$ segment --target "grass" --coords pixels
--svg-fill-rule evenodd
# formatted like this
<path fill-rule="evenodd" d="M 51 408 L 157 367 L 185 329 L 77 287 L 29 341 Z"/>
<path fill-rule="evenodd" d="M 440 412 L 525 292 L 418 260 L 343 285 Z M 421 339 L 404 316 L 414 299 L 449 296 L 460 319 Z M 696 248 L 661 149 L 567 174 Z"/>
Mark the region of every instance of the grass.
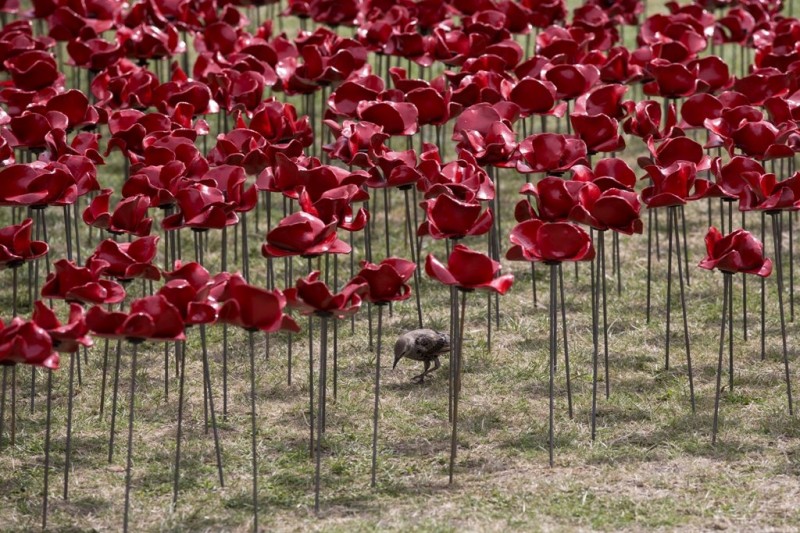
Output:
<path fill-rule="evenodd" d="M 576 281 L 571 264 L 564 270 L 575 417 L 567 417 L 563 363 L 559 362 L 556 387 L 556 466 L 547 466 L 547 284 L 544 267 L 537 269 L 539 305 L 532 305 L 529 265 L 504 262 L 504 270 L 516 273 L 515 287 L 500 302 L 500 329 L 487 345 L 485 295 L 470 295 L 467 310 L 464 374 L 456 484 L 448 486 L 447 362 L 424 386 L 410 383 L 417 366 L 405 360 L 392 372 L 389 363 L 394 337 L 415 325 L 413 299 L 396 305 L 385 319 L 378 488 L 369 488 L 374 351 L 369 348 L 366 308 L 359 314 L 352 330 L 349 321 L 340 322 L 338 398 L 329 405 L 322 468 L 322 513 L 313 514 L 313 463 L 308 456 L 308 339 L 304 332 L 293 339 L 294 383 L 287 385 L 287 336 L 273 336 L 267 359 L 260 336 L 257 345 L 257 388 L 260 525 L 268 531 L 392 531 L 519 530 L 794 529 L 799 527 L 800 420 L 787 414 L 774 278 L 768 279 L 767 361 L 759 361 L 758 284 L 748 279 L 749 341 L 742 340 L 739 278 L 735 284 L 735 390 L 723 392 L 719 444 L 710 446 L 722 286 L 722 276 L 693 267 L 704 256 L 705 202 L 687 207 L 691 285 L 686 289 L 698 412 L 690 409 L 680 320 L 673 321 L 672 368 L 664 370 L 664 304 L 666 259 L 654 263 L 653 320 L 645 322 L 646 236 L 621 238 L 624 285 L 620 297 L 609 272 L 610 399 L 599 398 L 597 440 L 591 442 L 589 421 L 592 383 L 589 266 L 584 264 Z M 231 331 L 229 416 L 219 419 L 226 487 L 217 483 L 213 440 L 204 428 L 199 334 L 190 330 L 187 345 L 187 391 L 179 503 L 171 507 L 178 388 L 171 365 L 168 399 L 163 392 L 163 347 L 149 344 L 140 349 L 137 382 L 131 526 L 142 531 L 247 531 L 251 526 L 249 377 L 245 334 Z M 123 346 L 114 461 L 107 462 L 110 401 L 98 416 L 104 344 L 99 340 L 82 367 L 82 383 L 75 388 L 73 448 L 69 501 L 62 500 L 68 361 L 54 374 L 52 454 L 49 525 L 54 531 L 119 530 L 122 518 L 130 349 Z M 44 374 L 38 370 L 35 412 L 28 412 L 29 369 L 19 369 L 17 440 L 13 447 L 3 435 L 0 465 L 0 523 L 5 531 L 22 531 L 39 527 L 44 454 Z M 447 291 L 423 275 L 421 287 L 426 325 L 447 329 Z M 216 405 L 221 409 L 221 326 L 208 329 Z M 264 284 L 265 264 L 257 251 L 265 231 L 263 217 L 259 228 L 249 227 L 254 282 Z M 405 256 L 401 196 L 394 195 L 390 217 L 395 253 Z M 515 202 L 522 176 L 502 172 L 504 203 Z M 797 385 L 797 322 L 788 324 L 793 385 Z M 220 234 L 211 232 L 207 265 L 215 272 L 219 266 Z M 378 195 L 375 259 L 383 258 L 382 195 Z M 101 179 L 116 180 L 121 166 L 115 155 Z M 444 257 L 444 245 L 426 240 L 422 252 Z M 60 212 L 48 213 L 51 235 L 59 234 Z M 63 243 L 55 239 L 53 258 L 65 255 Z M 0 304 L 10 307 L 10 290 L 0 291 Z M 502 214 L 506 231 L 514 224 L 509 209 Z M 630 162 L 644 149 L 631 141 Z M 467 244 L 483 250 L 486 241 L 478 237 Z M 305 272 L 304 262 L 296 261 L 293 273 Z M 190 255 L 187 234 L 183 235 L 184 256 Z M 21 312 L 29 311 L 23 290 Z M 358 238 L 357 258 L 364 255 Z"/>

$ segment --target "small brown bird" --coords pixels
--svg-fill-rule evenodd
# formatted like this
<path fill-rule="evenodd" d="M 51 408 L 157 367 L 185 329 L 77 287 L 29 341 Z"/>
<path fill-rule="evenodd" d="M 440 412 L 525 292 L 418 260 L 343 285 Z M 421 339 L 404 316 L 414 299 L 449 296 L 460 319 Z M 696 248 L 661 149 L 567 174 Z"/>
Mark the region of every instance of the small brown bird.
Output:
<path fill-rule="evenodd" d="M 403 357 L 416 361 L 424 362 L 424 372 L 412 378 L 422 383 L 427 374 L 440 368 L 439 355 L 450 353 L 450 335 L 427 329 L 417 329 L 405 333 L 397 339 L 394 349 L 395 355 L 393 369 Z M 430 369 L 431 361 L 435 366 Z"/>

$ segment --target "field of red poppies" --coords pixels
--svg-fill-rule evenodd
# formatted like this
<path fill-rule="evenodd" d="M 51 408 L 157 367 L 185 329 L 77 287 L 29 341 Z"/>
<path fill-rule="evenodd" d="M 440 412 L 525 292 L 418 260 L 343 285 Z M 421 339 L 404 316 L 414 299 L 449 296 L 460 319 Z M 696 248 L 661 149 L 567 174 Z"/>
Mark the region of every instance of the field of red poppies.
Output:
<path fill-rule="evenodd" d="M 800 202 L 800 2 L 790 0 L 643 1 L 639 0 L 283 0 L 241 2 L 230 0 L 0 0 L 0 366 L 0 522 L 3 530 L 412 530 L 798 528 L 800 425 L 795 408 L 798 377 L 794 231 Z M 448 336 L 440 368 L 429 368 L 397 337 L 420 328 Z"/>

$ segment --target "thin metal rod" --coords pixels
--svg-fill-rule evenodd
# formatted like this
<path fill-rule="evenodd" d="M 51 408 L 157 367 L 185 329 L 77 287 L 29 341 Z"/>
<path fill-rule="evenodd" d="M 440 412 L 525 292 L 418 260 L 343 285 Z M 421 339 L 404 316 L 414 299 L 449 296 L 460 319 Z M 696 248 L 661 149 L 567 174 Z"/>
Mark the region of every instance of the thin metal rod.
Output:
<path fill-rule="evenodd" d="M 775 253 L 775 259 L 778 289 L 778 300 L 781 328 L 782 346 L 782 350 L 784 362 L 785 376 L 787 388 L 787 397 L 789 414 L 793 416 L 793 406 L 787 344 L 786 335 L 786 331 L 785 316 L 783 304 L 783 293 L 784 289 L 783 282 L 782 254 L 781 245 L 781 235 L 779 225 L 779 220 L 780 212 L 776 213 L 771 213 L 772 219 L 773 238 Z"/>
<path fill-rule="evenodd" d="M 253 531 L 258 532 L 258 481 L 257 458 L 257 448 L 256 403 L 255 398 L 256 394 L 255 379 L 255 360 L 254 331 L 248 331 L 250 370 L 251 430 L 252 486 L 253 520 Z"/>
<path fill-rule="evenodd" d="M 131 376 L 129 400 L 128 440 L 127 459 L 126 465 L 125 498 L 123 524 L 123 531 L 127 533 L 128 530 L 129 518 L 132 460 L 134 420 L 134 406 L 136 381 L 138 344 L 133 343 L 132 347 L 133 349 L 131 367 Z"/>
<path fill-rule="evenodd" d="M 557 277 L 557 264 L 550 264 L 550 271 L 550 332 L 549 375 L 549 461 L 550 467 L 554 466 L 554 386 L 555 362 L 557 355 Z"/>
<path fill-rule="evenodd" d="M 382 344 L 383 305 L 378 305 L 378 329 L 376 358 L 375 369 L 374 396 L 373 426 L 372 449 L 371 487 L 376 487 L 377 464 L 377 449 L 380 397 L 380 372 Z"/>
<path fill-rule="evenodd" d="M 723 302 L 721 317 L 719 352 L 718 362 L 716 376 L 716 385 L 715 402 L 712 433 L 712 445 L 716 445 L 716 440 L 718 428 L 718 418 L 721 388 L 721 381 L 722 367 L 724 348 L 726 319 L 729 295 L 729 284 L 730 274 L 724 273 Z"/>
<path fill-rule="evenodd" d="M 667 223 L 668 231 L 668 266 L 667 281 L 666 306 L 666 319 L 665 342 L 665 369 L 669 371 L 669 366 L 671 322 L 671 301 L 672 279 L 673 236 L 672 213 L 673 207 L 668 207 L 668 219 Z M 680 243 L 676 244 L 679 248 Z"/>
<path fill-rule="evenodd" d="M 114 388 L 112 398 L 112 412 L 110 432 L 109 442 L 108 461 L 110 464 L 113 460 L 114 444 L 116 423 L 117 403 L 119 384 L 121 353 L 121 341 L 117 338 L 116 357 L 115 369 Z"/>
<path fill-rule="evenodd" d="M 75 364 L 76 354 L 70 354 L 70 368 L 69 375 L 67 417 L 66 437 L 65 448 L 64 481 L 63 488 L 63 499 L 68 501 L 69 493 L 69 476 L 71 465 L 71 446 L 73 411 L 74 380 L 75 370 Z"/>
<path fill-rule="evenodd" d="M 178 412 L 176 438 L 176 448 L 174 469 L 173 490 L 173 506 L 177 503 L 179 490 L 180 468 L 180 462 L 182 438 L 182 428 L 184 405 L 185 366 L 185 347 L 182 341 L 175 344 L 176 350 L 176 356 L 178 357 L 180 366 L 179 371 L 179 387 Z"/>
<path fill-rule="evenodd" d="M 450 456 L 449 471 L 449 484 L 452 485 L 454 478 L 454 472 L 457 450 L 458 409 L 461 386 L 464 322 L 466 299 L 467 291 L 462 291 L 461 297 L 460 320 L 458 328 L 458 336 L 457 355 L 454 362 L 455 368 L 455 374 L 453 396 L 453 413 Z M 451 355 L 451 365 L 453 363 Z"/>
<path fill-rule="evenodd" d="M 43 489 L 42 512 L 42 528 L 46 530 L 47 521 L 49 494 L 49 481 L 50 459 L 51 416 L 52 412 L 52 377 L 53 371 L 48 369 L 47 395 L 46 406 L 46 420 L 45 441 L 44 445 L 45 451 L 45 461 L 44 468 Z"/>
<path fill-rule="evenodd" d="M 565 294 L 562 263 L 559 263 L 558 273 L 559 277 L 560 302 L 562 326 L 562 333 L 564 345 L 565 361 L 565 369 L 569 418 L 573 419 L 573 406 L 571 384 L 571 376 L 569 354 L 566 317 L 565 300 Z"/>
<path fill-rule="evenodd" d="M 693 414 L 695 411 L 695 401 L 692 362 L 690 352 L 690 345 L 688 327 L 688 321 L 685 296 L 684 280 L 683 276 L 681 258 L 681 250 L 677 243 L 678 231 L 678 223 L 677 212 L 672 210 L 672 222 L 674 226 L 674 231 L 676 238 L 677 257 L 682 314 L 684 330 L 684 339 L 687 361 L 687 368 L 690 392 L 690 398 Z M 731 303 L 732 301 L 732 292 L 731 294 Z M 688 285 L 688 278 L 686 282 Z"/>
<path fill-rule="evenodd" d="M 324 392 L 325 386 L 324 386 L 326 359 L 327 344 L 326 340 L 327 336 L 327 317 L 320 317 L 321 326 L 319 368 L 318 372 L 320 381 L 318 388 L 317 430 L 317 436 L 315 446 L 316 465 L 315 466 L 315 513 L 319 515 L 320 509 L 320 488 L 321 466 L 321 444 L 324 422 L 323 423 L 324 413 L 323 405 L 325 401 Z"/>

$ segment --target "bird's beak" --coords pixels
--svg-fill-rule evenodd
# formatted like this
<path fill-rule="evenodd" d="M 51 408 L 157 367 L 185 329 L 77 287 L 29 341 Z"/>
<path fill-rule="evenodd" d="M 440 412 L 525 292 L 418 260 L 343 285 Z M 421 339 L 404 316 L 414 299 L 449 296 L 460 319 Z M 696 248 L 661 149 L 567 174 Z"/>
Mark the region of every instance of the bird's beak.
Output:
<path fill-rule="evenodd" d="M 395 369 L 397 364 L 402 358 L 402 354 L 401 356 L 395 357 L 392 368 Z"/>

